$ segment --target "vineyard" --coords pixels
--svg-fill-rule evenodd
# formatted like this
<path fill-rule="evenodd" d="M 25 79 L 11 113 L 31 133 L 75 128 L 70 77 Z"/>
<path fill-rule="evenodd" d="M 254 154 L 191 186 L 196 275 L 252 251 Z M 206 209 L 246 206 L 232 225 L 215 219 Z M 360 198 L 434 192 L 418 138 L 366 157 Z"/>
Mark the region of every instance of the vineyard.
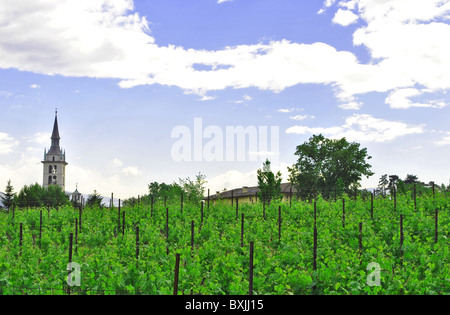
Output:
<path fill-rule="evenodd" d="M 74 294 L 235 295 L 258 294 L 290 295 L 305 294 L 384 294 L 446 294 L 450 292 L 449 236 L 450 232 L 450 200 L 443 192 L 432 195 L 413 196 L 407 195 L 357 199 L 346 196 L 330 202 L 319 197 L 314 203 L 294 200 L 290 203 L 252 204 L 235 203 L 231 205 L 180 203 L 179 199 L 168 202 L 159 201 L 152 205 L 102 209 L 78 208 L 73 207 L 18 209 L 0 214 L 0 294 Z M 79 264 L 79 285 L 68 286 L 68 262 Z"/>

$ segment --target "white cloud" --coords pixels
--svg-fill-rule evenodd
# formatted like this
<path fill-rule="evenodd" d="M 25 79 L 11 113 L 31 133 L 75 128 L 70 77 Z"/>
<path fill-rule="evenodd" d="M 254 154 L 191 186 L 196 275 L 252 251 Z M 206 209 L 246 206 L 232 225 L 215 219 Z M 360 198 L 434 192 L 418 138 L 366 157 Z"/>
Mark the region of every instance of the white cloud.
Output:
<path fill-rule="evenodd" d="M 294 126 L 287 129 L 286 132 L 288 134 L 320 134 L 333 135 L 342 133 L 344 129 L 343 127 L 310 127 L 304 126 L 298 125 L 300 126 Z"/>
<path fill-rule="evenodd" d="M 40 85 L 36 84 L 33 84 L 29 86 L 33 89 L 37 89 L 40 88 Z"/>
<path fill-rule="evenodd" d="M 424 132 L 424 125 L 409 125 L 403 122 L 395 121 L 390 121 L 374 117 L 367 114 L 355 114 L 345 119 L 345 124 L 341 126 L 325 127 L 318 127 L 294 126 L 287 129 L 285 133 L 292 134 L 317 134 L 321 133 L 334 139 L 345 137 L 348 141 L 367 142 L 389 142 L 399 137 L 412 134 L 420 134 Z"/>
<path fill-rule="evenodd" d="M 253 97 L 250 96 L 246 94 L 244 95 L 243 95 L 242 99 L 235 101 L 233 101 L 233 103 L 240 104 L 248 102 L 254 99 L 253 98 Z"/>
<path fill-rule="evenodd" d="M 389 94 L 385 101 L 391 108 L 400 109 L 406 109 L 412 107 L 421 107 L 438 108 L 442 108 L 448 105 L 447 103 L 441 100 L 435 100 L 429 101 L 425 103 L 414 102 L 409 99 L 412 97 L 416 97 L 422 95 L 429 90 L 418 90 L 414 88 L 406 88 L 404 89 L 399 89 L 395 90 Z"/>
<path fill-rule="evenodd" d="M 14 188 L 14 192 L 19 192 L 23 185 L 28 185 L 33 184 L 37 182 L 42 185 L 42 165 L 37 157 L 34 157 L 27 152 L 23 153 L 9 163 L 4 163 L 0 164 L 0 191 L 6 186 L 6 182 L 9 178 Z M 1 141 L 0 144 L 1 147 Z"/>
<path fill-rule="evenodd" d="M 210 188 L 210 194 L 214 194 L 218 191 L 222 191 L 224 189 L 230 190 L 231 189 L 238 188 L 244 186 L 256 186 L 257 184 L 256 174 L 256 170 L 248 172 L 241 172 L 237 170 L 231 170 L 224 173 L 220 174 L 208 179 L 208 188 Z"/>
<path fill-rule="evenodd" d="M 34 136 L 28 137 L 25 138 L 29 141 L 27 142 L 29 142 L 41 145 L 50 145 L 51 141 L 51 133 L 47 132 L 38 132 L 33 135 Z"/>
<path fill-rule="evenodd" d="M 124 166 L 123 162 L 119 159 L 115 158 L 111 161 L 110 166 L 110 170 L 114 173 L 118 171 L 119 170 L 123 175 L 130 176 L 135 176 L 140 175 L 143 173 L 142 172 L 138 167 L 134 166 Z"/>
<path fill-rule="evenodd" d="M 122 169 L 122 173 L 129 176 L 129 175 L 134 176 L 141 175 L 142 173 L 142 171 L 137 167 L 133 166 L 129 166 Z"/>
<path fill-rule="evenodd" d="M 359 110 L 362 106 L 363 105 L 362 102 L 352 101 L 347 103 L 341 104 L 340 103 L 339 108 L 346 110 Z"/>
<path fill-rule="evenodd" d="M 321 14 L 325 12 L 327 8 L 331 7 L 336 1 L 337 0 L 325 0 L 323 8 L 322 8 L 316 13 Z"/>
<path fill-rule="evenodd" d="M 383 1 L 367 0 L 339 1 L 326 0 L 323 8 L 328 8 L 337 3 L 340 7 L 333 21 L 343 25 L 353 22 L 356 14 L 366 23 L 353 33 L 353 43 L 368 48 L 373 60 L 366 64 L 361 64 L 352 52 L 340 51 L 325 43 L 300 44 L 284 40 L 248 45 L 233 46 L 218 50 L 195 50 L 171 45 L 158 46 L 151 34 L 146 18 L 133 11 L 134 7 L 132 0 L 63 0 L 55 2 L 40 0 L 2 0 L 0 4 L 0 60 L 0 68 L 11 68 L 38 73 L 118 79 L 122 88 L 156 84 L 179 87 L 188 93 L 198 94 L 203 100 L 212 99 L 205 93 L 212 91 L 253 87 L 278 92 L 295 85 L 310 83 L 331 85 L 343 109 L 361 107 L 356 96 L 370 92 L 390 92 L 397 89 L 413 88 L 416 83 L 432 91 L 450 90 L 450 43 L 445 39 L 450 38 L 450 26 L 438 20 L 448 18 L 450 3 L 439 0 L 387 0 Z M 203 65 L 207 70 L 198 70 L 195 65 Z"/>
<path fill-rule="evenodd" d="M 303 109 L 299 108 L 281 108 L 283 109 L 278 109 L 277 112 L 286 113 L 290 113 L 296 111 L 300 111 Z"/>
<path fill-rule="evenodd" d="M 3 97 L 8 98 L 13 95 L 12 93 L 5 91 L 1 91 L 0 89 L 0 97 Z"/>
<path fill-rule="evenodd" d="M 203 101 L 213 100 L 217 97 L 213 96 L 210 96 L 204 95 L 198 100 Z"/>
<path fill-rule="evenodd" d="M 147 181 L 144 176 L 136 176 L 144 173 L 136 167 L 128 167 L 116 169 L 107 167 L 103 169 L 100 167 L 93 169 L 85 165 L 77 164 L 76 161 L 70 161 L 66 168 L 66 191 L 74 191 L 76 183 L 78 183 L 78 190 L 84 194 L 91 194 L 95 190 L 104 196 L 110 196 L 111 192 L 114 192 L 114 197 L 123 199 L 146 193 Z M 16 156 L 7 163 L 0 163 L 0 190 L 6 186 L 6 180 L 11 179 L 14 187 L 14 191 L 17 192 L 25 185 L 29 185 L 35 183 L 42 184 L 43 177 L 43 167 L 41 161 L 41 152 L 37 152 L 33 149 L 21 153 L 13 152 Z M 2 148 L 2 141 L 0 140 L 0 153 L 3 152 Z M 121 166 L 121 162 L 117 159 L 115 163 Z"/>
<path fill-rule="evenodd" d="M 438 0 L 412 0 L 408 1 L 392 0 L 382 2 L 378 1 L 358 0 L 361 17 L 369 24 L 357 30 L 354 34 L 354 44 L 363 45 L 370 49 L 373 58 L 381 60 L 380 64 L 391 69 L 390 73 L 401 72 L 412 81 L 431 89 L 449 88 L 450 71 L 450 45 L 445 39 L 450 37 L 450 25 L 434 20 L 441 17 L 445 19 L 450 12 L 450 2 Z"/>
<path fill-rule="evenodd" d="M 230 88 L 244 88 L 251 87 L 278 92 L 295 85 L 303 83 L 334 84 L 338 90 L 345 86 L 346 77 L 352 80 L 352 73 L 364 72 L 356 76 L 365 76 L 365 67 L 361 67 L 352 53 L 338 50 L 324 43 L 302 44 L 294 43 L 284 40 L 262 44 L 234 46 L 215 51 L 187 49 L 174 46 L 158 46 L 149 34 L 148 22 L 137 13 L 132 13 L 133 1 L 123 0 L 108 1 L 100 0 L 91 1 L 63 0 L 51 4 L 45 1 L 17 0 L 5 0 L 0 3 L 0 23 L 7 26 L 0 28 L 0 68 L 12 68 L 39 73 L 119 79 L 121 88 L 129 88 L 139 85 L 160 84 L 170 86 L 177 86 L 189 93 L 195 93 L 206 99 L 205 92 Z M 210 66 L 209 70 L 197 70 L 194 65 Z"/>
<path fill-rule="evenodd" d="M 250 96 L 246 94 L 246 95 L 243 96 L 244 101 L 250 101 L 254 98 Z"/>
<path fill-rule="evenodd" d="M 307 119 L 313 119 L 316 117 L 312 115 L 297 115 L 295 116 L 291 116 L 289 117 L 290 119 L 299 121 Z"/>
<path fill-rule="evenodd" d="M 125 171 L 92 169 L 79 164 L 70 163 L 66 168 L 66 191 L 73 191 L 75 188 L 75 184 L 78 183 L 78 190 L 84 194 L 90 194 L 96 191 L 103 196 L 110 196 L 112 191 L 114 194 L 114 198 L 120 198 L 125 199 L 140 193 L 136 191 L 136 187 L 145 187 L 141 193 L 144 194 L 146 185 L 143 179 L 135 176 L 130 176 L 135 170 L 131 170 Z M 38 176 L 42 176 L 40 172 Z M 42 172 L 41 168 L 38 169 Z"/>
<path fill-rule="evenodd" d="M 441 139 L 435 142 L 435 145 L 438 146 L 443 146 L 450 145 L 450 132 L 447 132 L 445 136 Z"/>
<path fill-rule="evenodd" d="M 19 142 L 8 134 L 3 132 L 0 132 L 0 155 L 6 155 L 12 153 L 15 146 L 16 147 L 19 143 Z"/>
<path fill-rule="evenodd" d="M 122 167 L 123 163 L 120 159 L 116 158 L 115 157 L 111 163 L 113 167 Z"/>
<path fill-rule="evenodd" d="M 347 9 L 352 10 L 356 8 L 357 1 L 355 0 L 351 0 L 347 1 L 343 1 L 339 3 L 339 6 L 347 8 Z"/>
<path fill-rule="evenodd" d="M 223 3 L 226 2 L 230 2 L 234 0 L 218 0 L 217 4 Z"/>
<path fill-rule="evenodd" d="M 332 21 L 333 23 L 338 24 L 343 26 L 347 26 L 354 23 L 358 20 L 359 16 L 352 12 L 353 11 L 347 10 L 339 9 L 336 13 Z"/>
<path fill-rule="evenodd" d="M 353 10 L 358 6 L 358 11 L 353 11 L 368 25 L 358 28 L 353 35 L 353 44 L 359 46 L 363 46 L 369 50 L 372 61 L 363 67 L 356 67 L 355 71 L 351 71 L 336 83 L 341 90 L 337 92 L 341 100 L 348 97 L 351 102 L 343 102 L 351 104 L 356 101 L 355 95 L 374 91 L 379 92 L 387 92 L 400 89 L 413 88 L 417 84 L 421 85 L 432 92 L 438 92 L 450 89 L 450 45 L 446 38 L 450 38 L 450 26 L 447 22 L 450 16 L 450 2 L 438 0 L 413 0 L 409 1 L 399 0 L 387 0 L 383 1 L 371 0 L 354 0 L 350 1 L 338 1 L 337 6 Z M 339 22 L 339 16 L 344 17 L 345 10 L 338 9 L 334 22 Z M 325 8 L 332 6 L 335 1 L 327 1 L 323 3 Z M 435 102 L 430 107 L 440 107 L 443 103 Z M 352 21 L 350 13 L 348 22 Z"/>

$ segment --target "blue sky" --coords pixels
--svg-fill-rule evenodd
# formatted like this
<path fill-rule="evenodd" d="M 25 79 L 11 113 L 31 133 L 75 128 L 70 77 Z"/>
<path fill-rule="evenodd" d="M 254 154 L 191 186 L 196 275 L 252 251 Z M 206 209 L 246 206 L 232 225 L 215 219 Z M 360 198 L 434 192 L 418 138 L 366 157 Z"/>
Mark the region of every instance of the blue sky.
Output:
<path fill-rule="evenodd" d="M 57 108 L 62 147 L 67 151 L 66 190 L 73 191 L 77 182 L 80 192 L 87 193 L 98 192 L 123 198 L 146 193 L 148 183 L 155 181 L 169 183 L 201 173 L 207 176 L 207 186 L 212 191 L 256 184 L 256 171 L 267 157 L 277 162 L 273 169 L 282 171 L 284 181 L 288 180 L 286 167 L 295 163 L 294 148 L 320 132 L 331 138 L 345 137 L 368 149 L 375 175 L 361 182 L 363 187 L 375 187 L 382 174 L 416 175 L 425 182 L 449 183 L 450 129 L 448 125 L 450 77 L 450 1 L 432 0 L 271 0 L 153 0 L 147 1 L 115 0 L 65 0 L 59 1 L 3 0 L 0 7 L 0 191 L 10 177 L 17 190 L 24 185 L 42 181 L 42 161 L 44 148 L 49 147 L 55 108 Z M 211 162 L 204 153 L 200 161 L 194 160 L 195 124 L 200 118 L 202 131 L 216 130 L 213 138 L 201 137 L 200 149 L 207 151 L 211 138 L 223 146 L 223 156 L 238 144 L 227 146 L 226 126 L 257 129 L 259 138 L 261 128 L 279 128 L 275 146 L 264 148 L 259 141 L 255 151 L 249 135 L 244 159 L 221 160 L 218 153 Z M 178 161 L 172 150 L 188 138 L 172 136 L 180 127 L 191 132 L 192 159 Z"/>

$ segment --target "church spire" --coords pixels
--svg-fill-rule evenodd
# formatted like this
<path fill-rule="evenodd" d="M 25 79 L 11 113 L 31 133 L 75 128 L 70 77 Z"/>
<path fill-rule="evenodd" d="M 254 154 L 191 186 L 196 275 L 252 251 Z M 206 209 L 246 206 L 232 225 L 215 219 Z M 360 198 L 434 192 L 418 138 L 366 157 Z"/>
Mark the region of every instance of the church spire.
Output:
<path fill-rule="evenodd" d="M 60 138 L 58 124 L 57 114 L 57 110 L 55 110 L 55 116 L 52 134 L 51 137 L 51 146 L 48 152 L 44 151 L 43 170 L 43 183 L 44 189 L 52 185 L 59 185 L 64 191 L 65 183 L 65 166 L 68 164 L 65 159 L 65 151 L 62 150 L 60 146 Z"/>
<path fill-rule="evenodd" d="M 54 142 L 55 142 L 55 145 L 59 146 L 59 141 L 60 139 L 58 126 L 57 115 L 57 110 L 55 110 L 55 117 L 53 129 L 52 136 L 51 135 L 52 143 L 52 147 L 54 144 Z M 54 141 L 55 139 L 56 140 L 58 141 Z"/>
<path fill-rule="evenodd" d="M 53 129 L 51 137 L 51 146 L 48 152 L 47 151 L 47 155 L 51 154 L 52 155 L 61 155 L 60 140 L 59 130 L 58 125 L 57 114 L 57 110 L 55 110 L 55 117 Z"/>

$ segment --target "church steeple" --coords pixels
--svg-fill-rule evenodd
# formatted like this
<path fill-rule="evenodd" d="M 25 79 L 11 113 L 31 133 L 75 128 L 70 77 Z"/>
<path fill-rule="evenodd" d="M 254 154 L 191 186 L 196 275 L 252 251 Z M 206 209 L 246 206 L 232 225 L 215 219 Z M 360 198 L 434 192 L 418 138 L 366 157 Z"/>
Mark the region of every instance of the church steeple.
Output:
<path fill-rule="evenodd" d="M 59 185 L 64 191 L 65 185 L 65 166 L 68 164 L 65 159 L 65 151 L 62 150 L 60 146 L 60 139 L 57 116 L 57 109 L 55 112 L 55 117 L 51 139 L 51 146 L 48 152 L 44 152 L 44 160 L 41 162 L 44 164 L 43 181 L 43 186 L 46 188 L 51 185 Z"/>
<path fill-rule="evenodd" d="M 50 150 L 46 153 L 49 154 L 56 155 L 60 155 L 62 154 L 60 146 L 60 138 L 58 125 L 57 114 L 57 110 L 55 110 L 55 118 L 53 127 L 53 131 L 51 137 L 51 145 Z"/>
<path fill-rule="evenodd" d="M 52 142 L 52 146 L 58 146 L 59 148 L 59 141 L 60 139 L 58 126 L 57 115 L 57 110 L 55 110 L 55 118 L 54 123 L 53 130 L 51 138 Z"/>

